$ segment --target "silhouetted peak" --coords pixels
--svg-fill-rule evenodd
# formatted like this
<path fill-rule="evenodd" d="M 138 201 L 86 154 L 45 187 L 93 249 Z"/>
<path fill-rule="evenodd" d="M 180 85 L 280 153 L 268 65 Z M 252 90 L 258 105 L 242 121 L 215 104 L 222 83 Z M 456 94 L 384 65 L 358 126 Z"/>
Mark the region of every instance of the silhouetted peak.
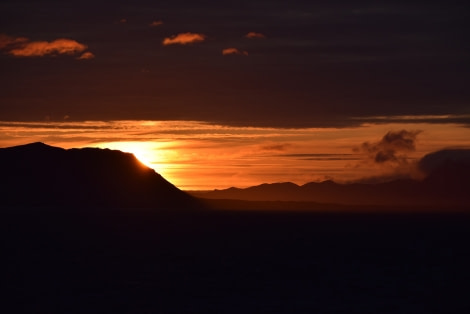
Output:
<path fill-rule="evenodd" d="M 64 151 L 64 149 L 62 148 L 48 145 L 42 142 L 35 142 L 31 143 L 20 145 L 5 148 L 1 148 L 4 150 L 15 151 L 35 152 L 46 151 Z"/>
<path fill-rule="evenodd" d="M 309 182 L 301 186 L 303 188 L 307 188 L 313 186 L 335 186 L 339 184 L 331 180 L 324 180 L 326 181 L 316 182 Z"/>
<path fill-rule="evenodd" d="M 234 191 L 238 191 L 241 189 L 236 187 L 235 187 L 231 187 L 227 189 L 223 189 L 223 190 Z M 215 189 L 214 191 L 219 191 L 219 189 Z"/>
<path fill-rule="evenodd" d="M 192 202 L 192 198 L 167 181 L 152 169 L 144 165 L 132 154 L 115 150 L 96 148 L 64 149 L 51 146 L 40 142 L 0 149 L 0 170 L 3 182 L 8 182 L 7 186 L 0 191 L 0 198 L 4 203 L 14 206 L 55 206 L 116 207 L 179 208 L 189 206 Z"/>
<path fill-rule="evenodd" d="M 54 147 L 49 145 L 48 145 L 42 142 L 32 142 L 34 143 L 29 143 L 21 145 L 17 145 L 10 148 L 18 148 L 22 147 L 27 148 L 37 148 L 44 147 L 42 148 L 50 147 Z"/>
<path fill-rule="evenodd" d="M 256 186 L 254 187 L 263 188 L 297 188 L 298 186 L 297 184 L 290 182 L 277 182 L 275 183 L 264 183 Z"/>

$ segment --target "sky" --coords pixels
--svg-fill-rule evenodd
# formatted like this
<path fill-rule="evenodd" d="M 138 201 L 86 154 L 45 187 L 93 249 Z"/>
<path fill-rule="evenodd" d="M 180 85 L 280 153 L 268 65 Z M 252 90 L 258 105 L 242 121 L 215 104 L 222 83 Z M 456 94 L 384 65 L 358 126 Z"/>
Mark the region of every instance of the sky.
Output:
<path fill-rule="evenodd" d="M 443 1 L 212 1 L 82 1 L 78 2 L 5 0 L 0 3 L 0 119 L 1 123 L 0 146 L 22 144 L 32 139 L 66 147 L 97 145 L 147 154 L 148 163 L 167 175 L 178 186 L 190 189 L 249 185 L 266 182 L 292 181 L 300 183 L 325 178 L 341 180 L 384 174 L 383 167 L 367 166 L 367 143 L 380 143 L 388 132 L 412 137 L 413 147 L 399 153 L 413 159 L 435 150 L 450 147 L 469 147 L 470 103 L 470 69 L 468 9 L 463 2 Z"/>

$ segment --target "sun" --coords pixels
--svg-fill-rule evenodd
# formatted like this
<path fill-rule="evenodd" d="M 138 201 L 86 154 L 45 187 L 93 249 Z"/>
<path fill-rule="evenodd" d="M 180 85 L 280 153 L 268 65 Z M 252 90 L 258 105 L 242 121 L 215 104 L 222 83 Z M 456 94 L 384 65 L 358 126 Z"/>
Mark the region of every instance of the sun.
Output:
<path fill-rule="evenodd" d="M 106 148 L 115 150 L 119 150 L 123 152 L 131 153 L 143 164 L 148 167 L 152 168 L 158 172 L 162 170 L 159 164 L 159 155 L 156 150 L 154 143 L 150 142 L 140 142 L 136 141 L 134 142 L 128 141 L 126 142 L 112 142 L 100 143 L 92 146 L 102 148 Z"/>

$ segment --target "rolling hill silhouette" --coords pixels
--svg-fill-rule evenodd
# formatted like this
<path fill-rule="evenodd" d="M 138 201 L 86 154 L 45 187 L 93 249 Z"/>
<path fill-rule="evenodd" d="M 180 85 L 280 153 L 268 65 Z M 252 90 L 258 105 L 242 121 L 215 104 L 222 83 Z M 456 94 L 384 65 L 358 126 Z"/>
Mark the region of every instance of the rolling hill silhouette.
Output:
<path fill-rule="evenodd" d="M 360 183 L 340 184 L 332 181 L 312 182 L 300 186 L 290 182 L 267 184 L 263 184 L 243 189 L 233 187 L 228 189 L 209 191 L 196 191 L 191 193 L 196 196 L 208 199 L 231 199 L 251 201 L 311 202 L 350 205 L 410 206 L 455 207 L 470 207 L 470 195 L 467 190 L 470 185 L 470 150 L 443 150 L 424 156 L 417 165 L 421 172 L 425 174 L 425 179 L 421 181 L 410 179 L 402 179 L 380 183 Z"/>
<path fill-rule="evenodd" d="M 192 197 L 175 187 L 152 169 L 148 168 L 138 161 L 134 155 L 115 150 L 94 148 L 72 149 L 65 149 L 49 146 L 40 142 L 30 144 L 0 149 L 0 169 L 3 186 L 0 192 L 1 201 L 3 205 L 11 207 L 60 207 L 65 206 L 69 208 L 153 208 L 158 209 L 187 208 L 197 206 L 196 201 Z"/>

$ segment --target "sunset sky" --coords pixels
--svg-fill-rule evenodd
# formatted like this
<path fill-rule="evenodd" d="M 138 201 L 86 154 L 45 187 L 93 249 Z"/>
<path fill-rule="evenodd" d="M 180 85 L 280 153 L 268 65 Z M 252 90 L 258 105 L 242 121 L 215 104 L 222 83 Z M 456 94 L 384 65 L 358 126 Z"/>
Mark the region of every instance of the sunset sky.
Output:
<path fill-rule="evenodd" d="M 412 163 L 426 154 L 444 148 L 470 148 L 470 68 L 468 7 L 448 1 L 236 1 L 82 1 L 78 2 L 5 0 L 0 5 L 0 147 L 39 141 L 66 148 L 90 146 L 113 148 L 131 152 L 177 186 L 184 189 L 207 189 L 290 181 L 300 184 L 328 179 L 347 181 L 368 177 L 391 176 L 407 172 Z M 370 154 L 382 150 L 393 157 L 378 163 Z"/>

